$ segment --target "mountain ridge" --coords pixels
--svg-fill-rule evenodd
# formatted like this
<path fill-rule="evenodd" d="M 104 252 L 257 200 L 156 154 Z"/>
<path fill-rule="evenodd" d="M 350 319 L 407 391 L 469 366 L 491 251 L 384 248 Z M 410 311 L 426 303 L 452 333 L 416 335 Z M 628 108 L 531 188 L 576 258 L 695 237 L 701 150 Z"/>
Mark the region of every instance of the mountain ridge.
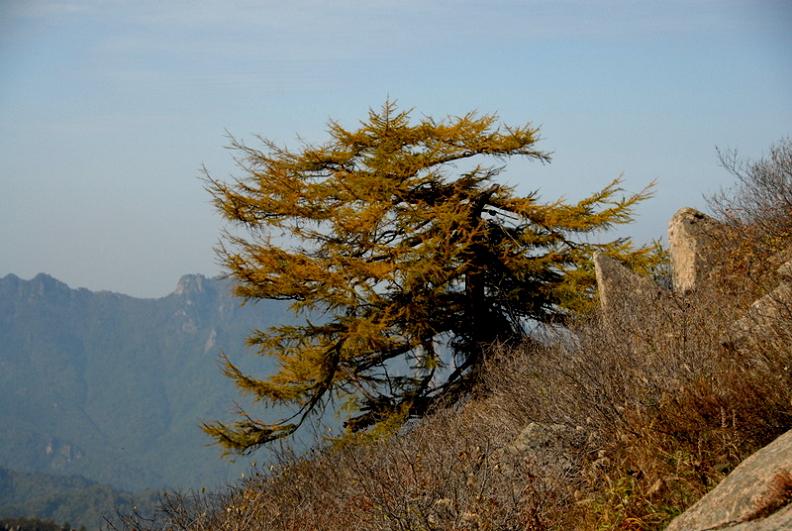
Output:
<path fill-rule="evenodd" d="M 204 281 L 228 283 L 231 287 L 233 282 L 223 275 L 209 276 L 202 273 L 187 273 L 180 276 L 173 291 L 159 296 L 137 296 L 110 289 L 92 289 L 84 287 L 75 287 L 46 272 L 38 272 L 28 280 L 14 273 L 10 272 L 0 278 L 0 287 L 3 283 L 12 284 L 29 283 L 55 286 L 59 289 L 65 289 L 73 291 L 84 291 L 96 294 L 108 294 L 140 300 L 154 300 L 166 298 L 173 295 L 180 295 L 186 291 L 190 291 L 195 286 L 202 286 Z"/>
<path fill-rule="evenodd" d="M 135 512 L 142 514 L 153 514 L 160 496 L 154 490 L 134 494 L 92 481 L 80 475 L 61 476 L 36 473 L 23 473 L 0 466 L 0 519 L 33 517 L 58 522 L 68 522 L 73 526 L 83 526 L 88 529 L 108 528 L 105 523 L 109 521 L 119 525 L 117 515 Z"/>
<path fill-rule="evenodd" d="M 242 305 L 231 293 L 232 281 L 219 277 L 209 278 L 200 274 L 182 275 L 172 293 L 158 298 L 139 298 L 115 292 L 73 288 L 44 272 L 27 281 L 12 273 L 0 278 L 0 386 L 6 390 L 0 397 L 0 421 L 9 428 L 0 435 L 0 465 L 22 471 L 62 475 L 79 474 L 91 480 L 130 490 L 165 487 L 187 488 L 216 485 L 236 478 L 245 468 L 246 459 L 233 464 L 219 460 L 219 449 L 211 448 L 198 427 L 201 421 L 227 417 L 233 403 L 240 399 L 232 383 L 223 376 L 215 360 L 222 351 L 235 357 L 240 364 L 253 364 L 262 371 L 262 359 L 248 355 L 244 337 L 254 330 L 289 319 L 285 303 L 274 301 Z"/>

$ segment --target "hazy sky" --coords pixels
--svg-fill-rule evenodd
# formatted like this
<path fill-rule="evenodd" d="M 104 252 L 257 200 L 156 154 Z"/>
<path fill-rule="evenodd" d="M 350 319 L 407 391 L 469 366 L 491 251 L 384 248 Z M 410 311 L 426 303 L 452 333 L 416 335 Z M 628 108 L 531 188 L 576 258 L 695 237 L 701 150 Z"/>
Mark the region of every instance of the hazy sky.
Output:
<path fill-rule="evenodd" d="M 323 141 L 330 116 L 352 126 L 388 96 L 417 112 L 438 117 L 470 111 L 498 112 L 505 123 L 531 122 L 542 127 L 542 148 L 554 153 L 552 165 L 512 164 L 506 176 L 523 191 L 540 189 L 544 198 L 578 198 L 621 174 L 632 192 L 656 178 L 657 196 L 639 210 L 639 221 L 626 232 L 643 241 L 663 234 L 668 217 L 680 206 L 703 207 L 702 196 L 733 182 L 718 165 L 715 147 L 736 148 L 749 159 L 763 155 L 771 143 L 792 132 L 792 3 L 788 1 L 594 1 L 590 0 L 478 1 L 226 1 L 0 0 L 0 277 L 12 272 L 26 279 L 43 270 L 72 285 L 157 297 L 170 292 L 183 272 L 219 273 L 213 250 L 221 225 L 198 176 L 202 163 L 218 178 L 235 174 L 224 131 L 252 142 L 256 133 L 293 146 L 297 133 L 311 141 Z"/>

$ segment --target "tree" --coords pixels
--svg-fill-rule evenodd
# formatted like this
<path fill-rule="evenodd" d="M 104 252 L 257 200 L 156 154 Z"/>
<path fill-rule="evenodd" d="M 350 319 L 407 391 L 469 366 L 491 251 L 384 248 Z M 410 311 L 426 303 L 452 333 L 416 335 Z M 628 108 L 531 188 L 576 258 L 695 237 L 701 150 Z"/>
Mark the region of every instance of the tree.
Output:
<path fill-rule="evenodd" d="M 710 207 L 719 217 L 733 226 L 745 229 L 752 227 L 756 233 L 752 238 L 757 238 L 760 233 L 764 239 L 769 239 L 773 247 L 777 247 L 792 238 L 792 137 L 782 139 L 771 145 L 768 156 L 755 161 L 743 161 L 736 150 L 727 151 L 718 150 L 721 165 L 730 173 L 737 178 L 737 186 L 729 190 L 725 190 L 709 198 Z"/>
<path fill-rule="evenodd" d="M 291 151 L 262 138 L 263 149 L 254 149 L 232 139 L 244 177 L 228 184 L 206 176 L 216 206 L 225 218 L 240 225 L 248 237 L 226 234 L 219 254 L 238 284 L 236 294 L 247 300 L 278 299 L 292 301 L 292 309 L 306 319 L 303 324 L 254 332 L 248 341 L 260 354 L 277 358 L 280 370 L 263 380 L 244 373 L 226 358 L 225 371 L 240 388 L 269 403 L 291 403 L 299 408 L 294 417 L 269 424 L 242 412 L 233 425 L 216 421 L 203 429 L 229 450 L 245 451 L 293 433 L 309 414 L 320 410 L 332 399 L 345 399 L 354 405 L 345 426 L 354 432 L 391 420 L 423 415 L 436 403 L 455 400 L 470 391 L 492 343 L 510 344 L 523 340 L 529 322 L 550 322 L 586 308 L 595 295 L 591 255 L 599 249 L 638 265 L 648 263 L 648 249 L 633 250 L 625 238 L 601 244 L 587 242 L 587 235 L 631 220 L 632 206 L 649 196 L 648 190 L 622 198 L 618 179 L 574 205 L 561 200 L 543 204 L 536 192 L 521 197 L 495 179 L 502 169 L 482 162 L 519 156 L 544 162 L 550 157 L 535 148 L 538 130 L 529 126 L 497 126 L 497 116 L 470 114 L 441 121 L 425 118 L 412 124 L 410 114 L 388 101 L 355 131 L 330 121 L 328 144 Z"/>

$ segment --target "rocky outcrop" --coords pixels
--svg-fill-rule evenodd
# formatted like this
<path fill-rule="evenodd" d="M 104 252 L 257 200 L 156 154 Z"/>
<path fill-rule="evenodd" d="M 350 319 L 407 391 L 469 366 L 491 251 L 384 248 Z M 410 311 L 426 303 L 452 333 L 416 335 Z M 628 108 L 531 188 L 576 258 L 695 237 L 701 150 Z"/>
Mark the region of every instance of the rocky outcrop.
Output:
<path fill-rule="evenodd" d="M 735 343 L 743 341 L 752 336 L 761 336 L 766 332 L 772 331 L 778 326 L 788 322 L 792 312 L 792 284 L 785 282 L 768 294 L 754 302 L 747 311 L 745 316 L 734 323 L 733 328 L 727 342 Z"/>
<path fill-rule="evenodd" d="M 656 284 L 652 279 L 636 274 L 614 259 L 602 253 L 597 253 L 593 256 L 600 301 L 605 318 L 617 314 L 626 309 L 631 313 L 637 309 L 659 304 L 667 304 L 671 294 Z"/>
<path fill-rule="evenodd" d="M 715 269 L 719 258 L 719 250 L 716 244 L 718 233 L 723 230 L 723 226 L 711 217 L 691 208 L 683 208 L 676 212 L 669 223 L 668 233 L 672 271 L 672 282 L 674 294 L 685 295 L 702 287 Z M 629 314 L 636 310 L 659 304 L 666 311 L 672 310 L 672 293 L 662 288 L 650 279 L 634 273 L 617 261 L 602 253 L 596 253 L 593 258 L 600 300 L 605 317 L 619 314 L 621 310 L 627 309 Z"/>
<path fill-rule="evenodd" d="M 748 309 L 743 317 L 736 321 L 722 342 L 728 345 L 737 346 L 753 340 L 760 340 L 769 336 L 774 336 L 792 317 L 792 258 L 780 266 L 777 270 L 780 281 L 779 285 L 769 293 L 755 301 Z M 788 250 L 781 254 L 790 254 Z"/>
<path fill-rule="evenodd" d="M 188 274 L 181 276 L 173 293 L 175 295 L 181 295 L 198 294 L 203 293 L 206 285 L 211 284 L 203 274 Z M 220 279 L 212 279 L 216 281 Z"/>
<path fill-rule="evenodd" d="M 788 282 L 792 282 L 792 260 L 785 263 L 777 270 L 779 275 L 781 276 L 783 280 Z"/>
<path fill-rule="evenodd" d="M 715 261 L 719 253 L 715 243 L 717 234 L 721 229 L 721 224 L 714 219 L 694 209 L 684 208 L 676 212 L 669 222 L 668 233 L 670 248 L 674 292 L 685 293 L 698 289 L 711 272 Z"/>
<path fill-rule="evenodd" d="M 601 253 L 595 253 L 594 262 L 601 307 L 606 320 L 618 315 L 637 315 L 641 310 L 661 311 L 667 314 L 678 310 L 671 302 L 674 295 L 685 296 L 704 287 L 718 269 L 722 251 L 717 244 L 719 233 L 725 229 L 718 221 L 692 208 L 683 208 L 676 212 L 670 221 L 668 235 L 669 240 L 673 282 L 673 294 L 660 287 L 650 279 L 637 275 L 615 260 Z M 781 265 L 777 270 L 779 282 L 776 288 L 754 302 L 736 322 L 724 334 L 722 341 L 724 345 L 738 347 L 755 338 L 765 337 L 792 316 L 792 247 L 772 258 L 772 263 Z"/>
<path fill-rule="evenodd" d="M 777 272 L 783 280 L 792 281 L 792 245 L 784 250 L 776 254 L 773 258 L 773 262 L 780 265 L 777 270 Z"/>
<path fill-rule="evenodd" d="M 792 430 L 746 459 L 716 487 L 669 525 L 667 531 L 742 530 L 754 530 L 777 531 L 792 529 Z"/>

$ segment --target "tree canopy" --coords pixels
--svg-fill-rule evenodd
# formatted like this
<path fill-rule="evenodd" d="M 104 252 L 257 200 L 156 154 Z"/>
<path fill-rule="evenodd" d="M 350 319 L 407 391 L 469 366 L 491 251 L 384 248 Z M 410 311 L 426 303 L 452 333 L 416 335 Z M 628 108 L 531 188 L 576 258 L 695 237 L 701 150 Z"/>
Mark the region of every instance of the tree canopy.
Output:
<path fill-rule="evenodd" d="M 631 220 L 634 205 L 649 196 L 649 189 L 625 196 L 617 179 L 582 200 L 543 202 L 536 191 L 520 197 L 513 188 L 495 181 L 510 156 L 549 162 L 549 155 L 537 149 L 538 130 L 530 125 L 500 125 L 496 115 L 471 113 L 438 121 L 426 116 L 416 121 L 390 100 L 353 131 L 330 121 L 328 142 L 320 146 L 304 145 L 295 152 L 263 138 L 260 149 L 232 140 L 243 176 L 230 183 L 206 177 L 218 211 L 245 230 L 226 234 L 219 252 L 231 275 L 239 282 L 235 292 L 246 300 L 277 299 L 292 301 L 292 310 L 304 318 L 300 324 L 254 331 L 248 341 L 262 355 L 276 357 L 278 371 L 262 379 L 243 372 L 226 358 L 225 370 L 241 389 L 266 402 L 292 404 L 298 409 L 294 417 L 265 423 L 242 411 L 237 421 L 206 424 L 203 429 L 229 450 L 245 451 L 293 433 L 306 418 L 337 398 L 352 403 L 344 426 L 355 432 L 392 419 L 424 415 L 436 403 L 455 400 L 470 391 L 492 343 L 509 344 L 524 340 L 529 322 L 555 322 L 587 309 L 595 295 L 591 255 L 598 249 L 642 268 L 651 261 L 647 248 L 633 249 L 628 238 L 594 244 L 591 234 Z"/>

